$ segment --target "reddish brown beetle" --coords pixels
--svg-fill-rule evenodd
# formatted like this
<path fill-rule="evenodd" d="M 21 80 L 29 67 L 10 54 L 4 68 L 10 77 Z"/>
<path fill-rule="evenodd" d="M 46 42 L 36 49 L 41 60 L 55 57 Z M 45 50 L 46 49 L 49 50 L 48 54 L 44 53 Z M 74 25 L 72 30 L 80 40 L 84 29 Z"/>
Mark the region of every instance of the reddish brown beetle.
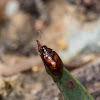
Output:
<path fill-rule="evenodd" d="M 44 45 L 42 46 L 38 40 L 35 41 L 37 41 L 38 49 L 39 52 L 44 64 L 46 69 L 49 74 L 52 74 L 56 76 L 61 75 L 63 68 L 63 64 L 60 58 L 56 52 Z"/>

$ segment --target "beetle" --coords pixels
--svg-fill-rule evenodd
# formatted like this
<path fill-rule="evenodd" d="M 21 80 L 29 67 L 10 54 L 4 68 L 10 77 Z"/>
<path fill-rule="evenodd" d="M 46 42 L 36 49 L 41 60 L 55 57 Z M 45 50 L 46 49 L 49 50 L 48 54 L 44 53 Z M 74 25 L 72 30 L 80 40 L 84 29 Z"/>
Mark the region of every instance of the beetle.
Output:
<path fill-rule="evenodd" d="M 38 51 L 40 55 L 45 66 L 46 70 L 49 74 L 51 74 L 55 76 L 57 76 L 61 75 L 63 69 L 63 65 L 62 61 L 56 52 L 54 51 L 50 48 L 49 48 L 45 45 L 42 46 L 38 40 L 36 40 L 37 42 L 38 47 Z"/>

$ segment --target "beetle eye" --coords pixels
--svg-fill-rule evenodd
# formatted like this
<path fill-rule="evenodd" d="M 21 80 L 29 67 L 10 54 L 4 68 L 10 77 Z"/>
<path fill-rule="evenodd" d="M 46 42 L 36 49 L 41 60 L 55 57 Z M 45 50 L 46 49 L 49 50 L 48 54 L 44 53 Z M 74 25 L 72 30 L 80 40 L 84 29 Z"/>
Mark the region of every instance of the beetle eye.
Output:
<path fill-rule="evenodd" d="M 41 52 L 43 49 L 44 48 L 40 48 Z"/>
<path fill-rule="evenodd" d="M 39 51 L 43 51 L 43 47 L 42 49 L 41 47 Z"/>

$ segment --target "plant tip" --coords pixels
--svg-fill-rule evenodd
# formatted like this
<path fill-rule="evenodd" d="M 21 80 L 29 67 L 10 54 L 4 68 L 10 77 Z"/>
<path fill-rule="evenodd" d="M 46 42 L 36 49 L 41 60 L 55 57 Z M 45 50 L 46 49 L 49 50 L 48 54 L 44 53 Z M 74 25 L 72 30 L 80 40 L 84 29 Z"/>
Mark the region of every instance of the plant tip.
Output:
<path fill-rule="evenodd" d="M 40 42 L 37 40 L 36 41 L 38 46 L 38 50 L 40 50 L 41 46 Z"/>

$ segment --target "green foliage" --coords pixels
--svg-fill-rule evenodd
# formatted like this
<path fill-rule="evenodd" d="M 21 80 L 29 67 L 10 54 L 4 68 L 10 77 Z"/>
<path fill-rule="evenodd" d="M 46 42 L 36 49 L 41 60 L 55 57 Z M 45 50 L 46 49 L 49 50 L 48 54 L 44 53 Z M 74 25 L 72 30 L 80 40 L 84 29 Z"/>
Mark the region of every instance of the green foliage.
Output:
<path fill-rule="evenodd" d="M 11 82 L 5 81 L 4 80 L 5 84 L 5 90 L 9 92 L 12 90 L 12 87 L 10 83 Z"/>
<path fill-rule="evenodd" d="M 63 69 L 61 76 L 56 76 L 56 77 L 53 75 L 51 75 L 54 81 L 57 85 L 63 94 L 64 98 L 64 100 L 94 100 L 92 97 L 81 83 L 77 80 L 64 68 Z"/>

